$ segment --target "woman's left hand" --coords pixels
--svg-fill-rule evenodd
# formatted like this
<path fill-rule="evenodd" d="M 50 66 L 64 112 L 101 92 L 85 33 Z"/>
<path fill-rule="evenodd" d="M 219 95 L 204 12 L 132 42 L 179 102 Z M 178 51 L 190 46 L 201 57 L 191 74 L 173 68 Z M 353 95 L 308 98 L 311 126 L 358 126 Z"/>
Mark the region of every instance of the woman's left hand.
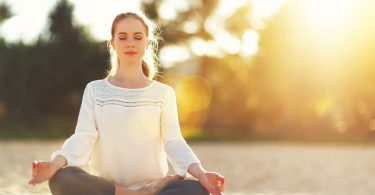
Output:
<path fill-rule="evenodd" d="M 224 190 L 224 177 L 221 175 L 215 172 L 201 172 L 198 178 L 201 184 L 213 195 L 222 195 Z"/>

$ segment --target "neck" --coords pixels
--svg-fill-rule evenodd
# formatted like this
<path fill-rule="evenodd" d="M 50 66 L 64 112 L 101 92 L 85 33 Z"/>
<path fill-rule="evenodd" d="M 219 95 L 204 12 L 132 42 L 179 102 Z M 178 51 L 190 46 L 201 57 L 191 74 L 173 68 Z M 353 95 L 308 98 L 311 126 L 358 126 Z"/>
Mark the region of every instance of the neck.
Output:
<path fill-rule="evenodd" d="M 125 81 L 138 81 L 146 79 L 148 79 L 144 74 L 142 68 L 142 62 L 138 62 L 136 63 L 121 63 L 117 72 L 113 77 L 114 77 L 117 79 Z"/>

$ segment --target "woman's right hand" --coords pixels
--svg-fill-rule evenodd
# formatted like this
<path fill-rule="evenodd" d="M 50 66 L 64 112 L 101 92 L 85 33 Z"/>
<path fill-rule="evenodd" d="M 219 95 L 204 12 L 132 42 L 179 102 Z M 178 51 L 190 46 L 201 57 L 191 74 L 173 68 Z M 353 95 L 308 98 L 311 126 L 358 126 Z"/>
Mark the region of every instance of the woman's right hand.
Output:
<path fill-rule="evenodd" d="M 59 168 L 59 166 L 57 163 L 51 162 L 38 161 L 34 161 L 32 164 L 32 177 L 28 183 L 31 185 L 34 185 L 39 184 L 49 179 L 56 173 Z"/>

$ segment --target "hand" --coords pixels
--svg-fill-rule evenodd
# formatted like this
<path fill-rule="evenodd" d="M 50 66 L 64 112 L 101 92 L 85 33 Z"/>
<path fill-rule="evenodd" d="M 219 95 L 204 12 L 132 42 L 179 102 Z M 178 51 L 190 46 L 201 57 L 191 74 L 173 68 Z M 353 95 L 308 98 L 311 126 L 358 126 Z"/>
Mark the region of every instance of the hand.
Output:
<path fill-rule="evenodd" d="M 201 184 L 213 195 L 222 195 L 224 190 L 224 177 L 219 174 L 215 172 L 204 172 L 200 173 L 198 178 Z"/>
<path fill-rule="evenodd" d="M 39 184 L 47 180 L 53 176 L 57 171 L 59 168 L 57 164 L 52 162 L 46 162 L 38 161 L 34 161 L 32 164 L 32 179 L 28 182 L 30 185 L 34 185 Z"/>

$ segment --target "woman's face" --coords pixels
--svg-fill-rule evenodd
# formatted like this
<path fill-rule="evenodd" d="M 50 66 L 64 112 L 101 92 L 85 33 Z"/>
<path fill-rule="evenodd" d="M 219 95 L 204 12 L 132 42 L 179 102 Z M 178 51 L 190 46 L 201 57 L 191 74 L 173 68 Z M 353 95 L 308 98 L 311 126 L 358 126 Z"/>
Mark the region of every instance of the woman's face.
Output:
<path fill-rule="evenodd" d="M 148 44 L 147 34 L 146 33 L 146 29 L 142 22 L 138 19 L 131 17 L 122 20 L 118 22 L 115 28 L 114 34 L 111 41 L 112 46 L 115 50 L 120 61 L 120 63 L 128 63 L 126 62 L 135 63 L 141 63 L 143 57 Z"/>

